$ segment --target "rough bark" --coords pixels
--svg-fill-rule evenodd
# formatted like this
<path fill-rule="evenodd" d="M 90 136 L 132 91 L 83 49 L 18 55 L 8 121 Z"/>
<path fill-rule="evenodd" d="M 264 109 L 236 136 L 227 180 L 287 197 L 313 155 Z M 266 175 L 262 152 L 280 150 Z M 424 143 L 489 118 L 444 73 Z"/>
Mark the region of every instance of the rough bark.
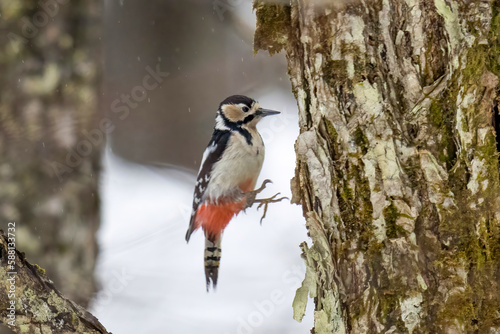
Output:
<path fill-rule="evenodd" d="M 6 324 L 17 333 L 41 334 L 46 333 L 108 333 L 95 317 L 80 306 L 63 296 L 54 286 L 52 281 L 46 277 L 44 270 L 38 266 L 30 264 L 22 253 L 16 250 L 11 243 L 9 232 L 8 236 L 0 229 L 0 283 L 0 321 Z"/>
<path fill-rule="evenodd" d="M 254 2 L 258 20 L 254 47 L 274 53 L 285 49 L 289 73 L 299 110 L 300 134 L 296 142 L 297 162 L 296 175 L 292 182 L 293 201 L 302 204 L 312 245 L 301 244 L 307 269 L 302 287 L 298 289 L 294 303 L 294 316 L 299 322 L 304 313 L 308 294 L 315 300 L 315 333 L 500 333 L 500 193 L 497 143 L 493 119 L 497 112 L 498 92 L 500 19 L 497 1 L 425 0 L 378 0 L 337 2 L 293 0 L 289 3 Z"/>
<path fill-rule="evenodd" d="M 98 225 L 98 205 L 97 184 L 101 147 L 104 142 L 104 134 L 100 129 L 97 104 L 99 89 L 99 21 L 101 1 L 0 1 L 0 149 L 0 224 L 5 230 L 8 222 L 16 222 L 16 243 L 32 261 L 44 267 L 63 293 L 79 303 L 87 303 L 95 289 L 93 273 L 97 249 L 95 235 Z"/>

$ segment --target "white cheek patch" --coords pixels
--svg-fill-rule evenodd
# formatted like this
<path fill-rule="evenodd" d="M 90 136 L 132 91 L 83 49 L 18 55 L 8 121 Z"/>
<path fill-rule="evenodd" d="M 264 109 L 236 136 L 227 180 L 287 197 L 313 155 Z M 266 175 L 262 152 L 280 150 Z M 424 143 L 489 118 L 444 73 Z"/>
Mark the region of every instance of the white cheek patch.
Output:
<path fill-rule="evenodd" d="M 215 128 L 219 130 L 229 130 L 229 129 L 225 124 L 223 118 L 219 115 L 216 116 L 216 121 Z"/>

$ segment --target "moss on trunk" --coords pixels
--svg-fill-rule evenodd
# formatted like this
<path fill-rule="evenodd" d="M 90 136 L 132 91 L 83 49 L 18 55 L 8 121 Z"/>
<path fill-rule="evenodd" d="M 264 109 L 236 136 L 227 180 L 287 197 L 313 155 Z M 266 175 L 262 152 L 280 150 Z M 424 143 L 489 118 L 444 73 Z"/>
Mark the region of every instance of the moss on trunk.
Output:
<path fill-rule="evenodd" d="M 382 332 L 415 333 L 484 333 L 500 331 L 500 319 L 496 310 L 500 309 L 500 192 L 497 144 L 493 120 L 498 97 L 500 19 L 497 0 L 487 2 L 387 0 L 363 2 L 352 1 L 333 4 L 322 1 L 296 1 L 274 4 L 257 1 L 257 26 L 255 48 L 275 52 L 284 48 L 288 61 L 289 74 L 298 104 L 301 133 L 296 143 L 297 165 L 293 186 L 294 201 L 302 204 L 313 246 L 302 245 L 307 267 L 306 277 L 294 300 L 295 318 L 302 319 L 308 292 L 315 300 L 315 333 L 371 333 Z M 277 23 L 271 19 L 280 16 Z"/>

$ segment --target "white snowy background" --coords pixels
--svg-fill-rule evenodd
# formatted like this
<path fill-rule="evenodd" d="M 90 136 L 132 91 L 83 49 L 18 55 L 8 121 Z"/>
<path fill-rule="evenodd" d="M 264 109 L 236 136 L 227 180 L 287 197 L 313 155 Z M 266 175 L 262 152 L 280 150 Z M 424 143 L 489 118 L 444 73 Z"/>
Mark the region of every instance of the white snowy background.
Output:
<path fill-rule="evenodd" d="M 291 334 L 308 333 L 313 325 L 313 306 L 311 301 L 301 324 L 293 320 L 292 303 L 295 292 L 303 279 L 305 268 L 300 255 L 299 243 L 308 240 L 300 206 L 285 201 L 271 205 L 261 227 L 259 223 L 262 212 L 252 208 L 234 218 L 225 231 L 222 244 L 222 256 L 217 291 L 206 292 L 203 262 L 204 237 L 200 230 L 195 233 L 187 245 L 184 238 L 188 224 L 196 175 L 185 171 L 134 164 L 120 159 L 107 149 L 103 161 L 103 176 L 101 181 L 102 223 L 98 236 L 100 248 L 96 274 L 102 288 L 92 302 L 91 311 L 112 332 L 117 334 L 138 333 L 175 333 L 238 334 L 275 333 Z M 258 185 L 266 178 L 274 180 L 261 195 L 267 197 L 279 192 L 290 198 L 290 181 L 294 174 L 295 162 L 294 142 L 298 134 L 296 103 L 290 93 L 277 91 L 251 91 L 263 107 L 282 111 L 281 115 L 266 118 L 257 125 L 266 145 L 266 156 Z"/>

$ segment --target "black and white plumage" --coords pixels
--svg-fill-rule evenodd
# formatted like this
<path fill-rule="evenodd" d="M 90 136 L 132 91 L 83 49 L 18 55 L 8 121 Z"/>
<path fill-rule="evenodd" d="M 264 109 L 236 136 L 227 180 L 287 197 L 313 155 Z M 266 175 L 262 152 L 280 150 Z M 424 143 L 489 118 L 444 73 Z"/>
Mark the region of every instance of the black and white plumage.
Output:
<path fill-rule="evenodd" d="M 208 186 L 211 176 L 212 169 L 216 163 L 220 160 L 229 140 L 232 132 L 225 130 L 219 130 L 215 128 L 211 139 L 207 147 L 204 152 L 197 178 L 197 181 L 195 186 L 190 223 L 186 236 L 186 241 L 189 241 L 191 235 L 194 231 L 195 227 L 195 221 L 197 209 L 203 201 L 205 192 Z"/>
<path fill-rule="evenodd" d="M 253 190 L 261 169 L 264 158 L 264 145 L 261 137 L 256 128 L 256 124 L 265 116 L 279 114 L 277 111 L 262 109 L 256 101 L 248 97 L 240 95 L 233 95 L 221 102 L 217 111 L 213 135 L 204 153 L 196 182 L 193 201 L 193 210 L 186 236 L 186 242 L 197 228 L 202 227 L 206 237 L 205 262 L 205 269 L 208 289 L 210 281 L 216 286 L 218 269 L 220 258 L 220 241 L 222 232 L 233 216 L 245 208 L 246 202 L 246 193 Z"/>

